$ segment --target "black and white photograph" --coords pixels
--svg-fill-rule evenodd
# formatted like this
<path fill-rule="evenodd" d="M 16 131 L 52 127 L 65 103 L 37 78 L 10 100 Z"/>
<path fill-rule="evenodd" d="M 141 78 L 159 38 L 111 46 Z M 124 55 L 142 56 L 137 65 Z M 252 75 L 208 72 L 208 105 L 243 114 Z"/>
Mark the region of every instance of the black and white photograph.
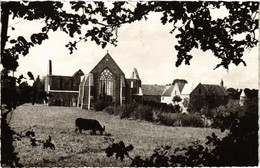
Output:
<path fill-rule="evenodd" d="M 68 1 L 46 1 L 1 1 L 1 167 L 227 167 L 252 167 L 259 166 L 259 95 L 259 15 L 260 3 L 256 1 Z"/>

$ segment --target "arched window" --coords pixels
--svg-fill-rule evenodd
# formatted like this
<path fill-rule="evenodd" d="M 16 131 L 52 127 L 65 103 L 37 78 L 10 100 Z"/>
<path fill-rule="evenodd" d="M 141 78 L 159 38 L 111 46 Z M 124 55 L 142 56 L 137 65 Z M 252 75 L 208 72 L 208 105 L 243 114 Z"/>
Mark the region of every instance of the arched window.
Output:
<path fill-rule="evenodd" d="M 101 96 L 102 95 L 108 95 L 113 96 L 113 75 L 110 71 L 109 69 L 104 69 L 106 70 L 103 70 L 102 74 L 101 72 L 100 83 L 99 88 Z"/>

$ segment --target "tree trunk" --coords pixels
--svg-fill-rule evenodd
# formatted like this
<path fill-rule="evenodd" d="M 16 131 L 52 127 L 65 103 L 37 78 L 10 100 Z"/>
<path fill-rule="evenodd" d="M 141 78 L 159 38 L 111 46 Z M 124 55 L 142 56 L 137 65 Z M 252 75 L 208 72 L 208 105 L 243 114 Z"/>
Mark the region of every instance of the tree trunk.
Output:
<path fill-rule="evenodd" d="M 9 10 L 8 8 L 4 8 L 4 5 L 2 5 L 2 10 L 1 14 L 2 12 L 1 22 L 2 26 L 1 37 L 1 54 L 2 54 L 6 44 L 7 40 L 7 32 L 8 28 L 9 14 Z"/>

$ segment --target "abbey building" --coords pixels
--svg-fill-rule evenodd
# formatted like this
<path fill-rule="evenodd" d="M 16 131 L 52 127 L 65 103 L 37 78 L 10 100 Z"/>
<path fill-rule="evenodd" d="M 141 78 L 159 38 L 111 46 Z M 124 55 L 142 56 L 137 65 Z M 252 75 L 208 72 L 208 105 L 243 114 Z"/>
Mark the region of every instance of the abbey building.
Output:
<path fill-rule="evenodd" d="M 67 106 L 77 106 L 83 108 L 90 109 L 94 103 L 99 102 L 110 102 L 115 104 L 120 105 L 133 102 L 133 101 L 141 103 L 144 101 L 154 100 L 155 101 L 160 101 L 160 95 L 163 91 L 164 87 L 160 85 L 142 85 L 142 83 L 136 68 L 134 68 L 130 78 L 126 78 L 124 73 L 110 55 L 107 53 L 93 69 L 89 73 L 85 74 L 80 70 L 76 71 L 72 76 L 68 76 L 52 75 L 52 64 L 49 60 L 49 73 L 46 78 L 45 85 L 45 90 L 50 96 L 48 101 L 48 105 Z M 145 89 L 149 87 L 149 90 Z"/>

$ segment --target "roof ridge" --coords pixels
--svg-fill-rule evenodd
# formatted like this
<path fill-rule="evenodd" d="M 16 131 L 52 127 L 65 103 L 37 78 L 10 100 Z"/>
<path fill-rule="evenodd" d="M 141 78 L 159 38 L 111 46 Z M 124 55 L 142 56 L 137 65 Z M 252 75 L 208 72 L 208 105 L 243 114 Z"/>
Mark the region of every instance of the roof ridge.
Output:
<path fill-rule="evenodd" d="M 103 57 L 102 58 L 95 66 L 90 72 L 92 72 L 103 60 L 107 57 L 111 58 L 112 61 L 117 67 L 121 72 L 123 75 L 124 73 L 115 61 L 112 56 L 108 53 Z"/>

